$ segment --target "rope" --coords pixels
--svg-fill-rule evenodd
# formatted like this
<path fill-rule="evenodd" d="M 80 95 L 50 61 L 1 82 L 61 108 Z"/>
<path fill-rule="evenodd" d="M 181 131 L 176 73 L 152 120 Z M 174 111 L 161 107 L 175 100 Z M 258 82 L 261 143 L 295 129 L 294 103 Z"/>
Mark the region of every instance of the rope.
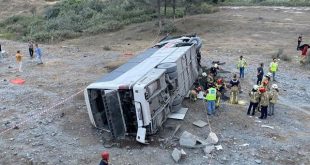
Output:
<path fill-rule="evenodd" d="M 66 102 L 67 102 L 75 97 L 79 94 L 83 92 L 84 90 L 84 89 L 75 93 L 63 100 L 55 104 L 49 108 L 34 115 L 27 118 L 22 119 L 21 122 L 20 122 L 9 128 L 5 129 L 4 130 L 0 132 L 0 136 L 16 128 L 18 128 L 26 123 L 30 121 L 34 121 L 35 120 L 42 115 L 63 104 Z M 153 46 L 158 39 L 159 38 L 161 29 L 158 30 L 158 33 L 155 34 L 155 39 L 151 42 L 149 47 Z M 147 48 L 142 51 L 144 51 L 149 48 Z M 4 88 L 5 89 L 9 87 Z"/>
<path fill-rule="evenodd" d="M 209 116 L 207 113 L 207 109 L 204 97 L 201 102 L 202 102 L 204 108 L 205 114 L 207 118 L 208 127 L 211 134 L 212 131 L 213 133 L 212 128 L 210 121 Z M 210 158 L 208 164 L 211 165 L 213 154 L 211 154 L 211 160 Z M 202 86 L 199 80 L 198 82 L 199 86 Z"/>
<path fill-rule="evenodd" d="M 55 108 L 70 100 L 71 99 L 72 99 L 76 96 L 82 92 L 84 91 L 82 90 L 79 91 L 72 95 L 61 101 L 56 104 L 55 104 L 49 108 L 35 115 L 31 116 L 30 117 L 23 120 L 17 124 L 12 127 L 6 129 L 0 132 L 0 136 L 1 135 L 15 128 L 17 128 L 21 126 L 31 120 L 33 121 L 38 118 L 38 117 Z"/>

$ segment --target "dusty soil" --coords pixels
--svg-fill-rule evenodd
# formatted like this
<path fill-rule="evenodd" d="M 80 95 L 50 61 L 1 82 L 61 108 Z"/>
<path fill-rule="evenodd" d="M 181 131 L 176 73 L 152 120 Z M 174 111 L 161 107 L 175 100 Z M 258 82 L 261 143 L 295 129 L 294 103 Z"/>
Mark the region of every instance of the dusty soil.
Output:
<path fill-rule="evenodd" d="M 44 65 L 38 65 L 28 57 L 27 44 L 13 41 L 0 40 L 4 50 L 9 51 L 9 57 L 1 59 L 0 66 L 0 147 L 0 164 L 98 164 L 100 159 L 100 152 L 107 149 L 111 154 L 111 164 L 175 164 L 170 155 L 174 147 L 180 148 L 177 138 L 169 140 L 172 133 L 177 125 L 181 123 L 181 129 L 177 132 L 176 137 L 186 130 L 205 139 L 210 131 L 209 127 L 200 128 L 193 126 L 192 122 L 199 119 L 207 122 L 207 117 L 203 103 L 199 101 L 194 103 L 184 100 L 184 106 L 189 108 L 187 115 L 183 121 L 168 120 L 158 134 L 151 137 L 151 144 L 146 146 L 138 144 L 131 138 L 119 142 L 110 140 L 109 134 L 93 128 L 90 123 L 81 90 L 101 76 L 108 72 L 107 66 L 121 63 L 130 57 L 123 54 L 137 53 L 144 50 L 157 40 L 157 31 L 154 27 L 154 22 L 132 25 L 118 32 L 76 39 L 52 45 L 41 45 L 44 53 L 43 57 Z M 310 8 L 276 8 L 254 7 L 233 8 L 225 7 L 219 13 L 189 17 L 178 21 L 179 33 L 192 33 L 197 32 L 204 40 L 203 55 L 203 65 L 210 66 L 212 60 L 227 62 L 221 68 L 231 72 L 222 76 L 229 78 L 233 72 L 237 72 L 236 63 L 239 56 L 243 55 L 249 63 L 245 79 L 241 80 L 244 92 L 239 96 L 245 101 L 246 105 L 230 105 L 227 101 L 223 103 L 215 116 L 209 117 L 211 130 L 217 134 L 223 149 L 206 156 L 201 149 L 192 149 L 182 148 L 187 152 L 187 156 L 180 164 L 290 164 L 310 164 L 310 158 L 310 106 L 309 69 L 299 64 L 298 59 L 299 52 L 296 52 L 296 44 L 297 34 L 303 33 L 305 42 L 310 42 L 309 21 Z M 245 114 L 248 104 L 247 93 L 256 81 L 256 68 L 260 62 L 264 62 L 267 66 L 271 60 L 272 55 L 276 54 L 281 47 L 284 53 L 291 58 L 290 62 L 280 61 L 280 70 L 277 77 L 280 88 L 280 99 L 276 107 L 276 114 L 266 120 L 259 120 L 255 117 L 250 117 Z M 14 53 L 20 49 L 24 55 L 24 72 L 18 73 Z M 26 80 L 25 85 L 14 85 L 8 81 L 18 77 Z M 271 125 L 275 129 L 261 128 L 261 124 Z M 241 146 L 247 142 L 250 146 Z M 16 125 L 19 129 L 11 129 Z M 107 46 L 112 50 L 106 51 Z M 55 107 L 60 102 L 65 102 Z"/>
<path fill-rule="evenodd" d="M 4 20 L 4 19 L 14 15 L 24 15 L 41 14 L 41 13 L 45 11 L 43 10 L 47 7 L 56 3 L 59 0 L 26 0 L 22 1 L 16 0 L 0 0 L 0 4 L 1 14 L 0 20 Z"/>

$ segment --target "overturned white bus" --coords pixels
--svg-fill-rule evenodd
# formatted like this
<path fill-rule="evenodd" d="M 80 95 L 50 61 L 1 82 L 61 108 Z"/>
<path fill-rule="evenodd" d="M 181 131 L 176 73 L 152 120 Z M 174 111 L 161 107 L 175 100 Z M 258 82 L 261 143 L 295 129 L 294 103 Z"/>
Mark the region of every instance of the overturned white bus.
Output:
<path fill-rule="evenodd" d="M 172 38 L 166 37 L 153 47 L 148 49 L 121 66 L 90 85 L 85 89 L 84 94 L 89 116 L 92 124 L 96 127 L 109 130 L 114 138 L 121 138 L 127 135 L 135 135 L 138 142 L 143 143 L 148 143 L 146 139 L 146 135 L 154 134 L 166 120 L 169 113 L 179 110 L 184 97 L 188 92 L 190 88 L 198 77 L 199 64 L 200 58 L 200 49 L 202 44 L 201 39 L 194 34 L 189 36 L 181 36 Z"/>

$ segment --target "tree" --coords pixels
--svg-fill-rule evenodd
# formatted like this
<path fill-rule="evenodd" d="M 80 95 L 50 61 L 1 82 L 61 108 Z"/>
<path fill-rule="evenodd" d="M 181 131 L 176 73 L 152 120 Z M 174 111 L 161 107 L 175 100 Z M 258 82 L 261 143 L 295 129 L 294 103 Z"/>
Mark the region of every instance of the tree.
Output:
<path fill-rule="evenodd" d="M 167 14 L 167 10 L 166 12 L 167 6 L 167 0 L 164 0 L 164 14 L 166 17 Z"/>
<path fill-rule="evenodd" d="M 175 15 L 176 5 L 176 0 L 173 0 L 173 19 L 175 19 Z"/>
<path fill-rule="evenodd" d="M 161 14 L 160 9 L 161 11 L 161 0 L 157 0 L 157 10 L 158 18 L 159 28 L 161 31 L 162 25 Z"/>

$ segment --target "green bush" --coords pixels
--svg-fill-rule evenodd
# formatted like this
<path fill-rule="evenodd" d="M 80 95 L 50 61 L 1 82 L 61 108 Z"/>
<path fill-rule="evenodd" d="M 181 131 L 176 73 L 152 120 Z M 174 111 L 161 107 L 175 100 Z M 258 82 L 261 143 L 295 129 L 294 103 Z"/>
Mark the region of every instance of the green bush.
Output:
<path fill-rule="evenodd" d="M 169 20 L 165 20 L 163 23 L 162 28 L 160 32 L 162 34 L 164 34 L 171 33 L 169 34 L 177 32 L 177 28 L 174 23 L 174 22 Z"/>
<path fill-rule="evenodd" d="M 61 0 L 61 1 L 52 6 L 46 8 L 42 16 L 37 16 L 34 14 L 31 16 L 13 16 L 1 22 L 0 21 L 1 33 L 4 34 L 12 34 L 16 36 L 13 38 L 25 40 L 30 39 L 42 42 L 47 42 L 67 39 L 77 37 L 83 35 L 84 31 L 87 34 L 95 34 L 99 33 L 119 30 L 125 25 L 149 21 L 157 18 L 156 10 L 156 6 L 150 5 L 150 1 L 134 0 L 115 0 L 111 1 L 99 0 Z M 216 8 L 214 8 L 206 3 L 198 4 L 189 7 L 191 14 L 197 14 L 214 12 Z M 173 23 L 168 22 L 163 25 L 163 32 L 173 32 L 177 30 Z M 183 7 L 177 6 L 175 14 L 175 18 L 183 17 L 185 8 Z M 173 18 L 173 10 L 170 5 L 167 9 L 166 18 Z M 178 5 L 183 4 L 183 2 L 178 2 Z"/>
<path fill-rule="evenodd" d="M 111 22 L 107 22 L 103 24 L 99 24 L 95 26 L 92 26 L 84 31 L 87 33 L 90 34 L 96 34 L 104 32 L 115 31 L 116 31 L 122 28 L 123 27 L 123 23 L 122 23 L 118 21 L 109 21 Z"/>
<path fill-rule="evenodd" d="M 194 5 L 194 4 L 188 6 L 186 10 L 186 13 L 190 15 L 201 14 L 209 13 L 213 13 L 218 11 L 218 8 L 211 5 L 207 3 L 202 3 L 198 5 Z"/>
<path fill-rule="evenodd" d="M 310 1 L 306 0 L 226 0 L 220 4 L 227 5 L 254 5 L 271 6 L 310 6 Z"/>

